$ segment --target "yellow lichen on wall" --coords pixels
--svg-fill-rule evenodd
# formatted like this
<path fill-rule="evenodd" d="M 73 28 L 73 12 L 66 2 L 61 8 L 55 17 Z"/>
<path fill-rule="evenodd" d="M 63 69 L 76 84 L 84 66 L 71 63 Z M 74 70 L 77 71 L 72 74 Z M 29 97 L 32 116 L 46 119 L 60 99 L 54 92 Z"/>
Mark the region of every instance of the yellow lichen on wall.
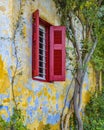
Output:
<path fill-rule="evenodd" d="M 27 31 L 26 33 L 27 30 L 26 25 L 24 25 L 22 31 L 24 37 L 28 36 L 27 35 Z"/>
<path fill-rule="evenodd" d="M 28 97 L 34 95 L 32 94 L 33 92 L 28 90 L 28 89 L 23 86 L 24 85 L 19 83 L 19 81 L 16 85 L 15 87 L 14 85 L 14 89 L 12 90 L 14 90 L 14 94 L 15 98 L 16 99 L 18 103 L 18 107 L 21 109 L 23 108 L 27 108 L 28 107 L 28 102 L 27 101 Z M 32 100 L 29 104 L 32 105 Z"/>
<path fill-rule="evenodd" d="M 3 109 L 4 110 L 0 110 L 0 115 L 6 115 L 4 116 L 8 117 L 8 115 L 7 111 Z"/>
<path fill-rule="evenodd" d="M 90 62 L 89 67 L 89 81 L 90 87 L 90 91 L 93 92 L 95 91 L 96 83 L 96 74 L 93 66 Z"/>
<path fill-rule="evenodd" d="M 44 130 L 42 129 L 47 127 L 45 126 L 48 125 L 41 121 L 40 123 L 38 120 L 35 120 L 33 124 L 29 124 L 28 127 L 30 130 Z M 60 130 L 60 123 L 58 122 L 57 124 L 53 125 L 49 124 L 50 130 Z"/>
<path fill-rule="evenodd" d="M 93 65 L 90 63 L 88 66 L 88 79 L 87 83 L 88 81 L 87 85 L 85 82 L 83 85 L 82 99 L 82 106 L 85 106 L 88 102 L 90 100 L 91 92 L 92 94 L 95 90 L 96 84 L 96 76 Z"/>
<path fill-rule="evenodd" d="M 6 10 L 4 6 L 0 6 L 0 11 L 5 12 L 5 10 Z"/>
<path fill-rule="evenodd" d="M 53 0 L 48 1 L 46 0 L 43 1 L 45 2 L 41 2 L 41 0 L 36 0 L 34 5 L 32 5 L 32 12 L 33 12 L 37 9 L 39 9 L 40 17 L 46 21 L 52 24 L 52 25 L 56 25 L 54 24 L 59 25 L 60 21 L 59 17 L 57 16 L 56 11 L 55 2 L 54 4 Z M 43 4 L 44 3 L 44 6 Z"/>
<path fill-rule="evenodd" d="M 85 106 L 88 102 L 90 99 L 90 92 L 85 90 L 83 90 L 82 94 L 83 100 L 83 104 L 81 105 Z"/>
<path fill-rule="evenodd" d="M 3 61 L 2 62 L 2 57 L 0 55 L 0 93 L 2 94 L 6 94 L 7 93 L 7 89 L 11 86 L 10 85 L 8 74 L 5 68 L 5 65 Z"/>
<path fill-rule="evenodd" d="M 5 65 L 3 61 L 2 62 L 2 58 L 0 55 L 0 94 L 3 95 L 4 95 L 0 100 L 0 105 L 7 106 L 8 106 L 8 105 L 10 101 L 10 97 L 8 95 L 10 91 L 10 84 L 8 74 L 5 68 Z M 1 109 L 0 112 L 0 116 L 2 115 L 6 115 L 4 116 L 8 118 L 8 114 L 6 110 L 5 109 Z"/>

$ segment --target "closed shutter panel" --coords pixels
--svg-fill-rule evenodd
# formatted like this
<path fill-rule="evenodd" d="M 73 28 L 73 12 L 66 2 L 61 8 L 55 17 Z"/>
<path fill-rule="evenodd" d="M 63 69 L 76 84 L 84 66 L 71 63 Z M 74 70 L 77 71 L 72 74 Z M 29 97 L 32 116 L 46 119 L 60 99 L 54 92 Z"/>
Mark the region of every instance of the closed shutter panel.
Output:
<path fill-rule="evenodd" d="M 63 26 L 51 26 L 50 29 L 50 81 L 64 81 L 65 79 L 65 27 Z"/>
<path fill-rule="evenodd" d="M 32 78 L 34 79 L 35 76 L 39 76 L 39 10 L 37 10 L 33 13 L 33 17 L 32 30 L 33 28 L 32 33 Z"/>

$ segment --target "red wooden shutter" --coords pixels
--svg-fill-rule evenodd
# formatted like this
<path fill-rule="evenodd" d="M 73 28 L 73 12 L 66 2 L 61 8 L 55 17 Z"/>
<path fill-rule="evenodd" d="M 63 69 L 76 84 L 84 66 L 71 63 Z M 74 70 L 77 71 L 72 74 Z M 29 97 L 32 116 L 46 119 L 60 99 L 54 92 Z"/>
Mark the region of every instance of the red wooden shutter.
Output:
<path fill-rule="evenodd" d="M 65 27 L 63 26 L 51 26 L 50 29 L 50 81 L 64 81 L 65 79 Z"/>
<path fill-rule="evenodd" d="M 34 78 L 34 77 L 39 75 L 39 10 L 37 10 L 33 13 L 33 17 L 32 30 L 33 28 L 32 33 L 32 78 Z"/>

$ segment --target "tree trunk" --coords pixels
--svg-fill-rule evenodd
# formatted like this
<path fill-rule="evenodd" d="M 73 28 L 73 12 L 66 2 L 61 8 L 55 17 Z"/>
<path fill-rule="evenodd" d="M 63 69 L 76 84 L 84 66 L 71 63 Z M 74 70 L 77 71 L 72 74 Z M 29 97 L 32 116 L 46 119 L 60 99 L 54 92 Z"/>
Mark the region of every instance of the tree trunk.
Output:
<path fill-rule="evenodd" d="M 81 88 L 81 84 L 82 80 L 80 79 L 82 79 L 81 75 L 82 75 L 80 68 L 77 73 L 77 78 L 76 76 L 75 84 L 74 97 L 74 109 L 77 121 L 78 121 L 78 130 L 83 130 L 83 122 L 81 118 L 79 106 L 78 103 L 79 105 L 79 93 Z"/>

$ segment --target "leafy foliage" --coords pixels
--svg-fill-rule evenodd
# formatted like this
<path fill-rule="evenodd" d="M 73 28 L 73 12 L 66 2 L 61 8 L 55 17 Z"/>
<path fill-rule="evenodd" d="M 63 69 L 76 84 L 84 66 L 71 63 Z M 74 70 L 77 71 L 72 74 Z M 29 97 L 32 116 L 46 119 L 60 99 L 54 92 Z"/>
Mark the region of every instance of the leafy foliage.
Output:
<path fill-rule="evenodd" d="M 96 71 L 97 70 L 104 70 L 104 5 L 102 5 L 98 13 L 98 15 L 101 20 L 100 25 L 99 32 L 98 36 L 99 35 L 98 43 L 93 56 L 92 58 L 92 62 L 94 63 Z"/>
<path fill-rule="evenodd" d="M 84 130 L 104 130 L 104 91 L 101 93 L 95 94 L 97 93 L 93 94 L 93 96 L 91 98 L 90 102 L 86 105 L 85 109 L 84 122 Z"/>
<path fill-rule="evenodd" d="M 24 124 L 24 118 L 22 114 L 21 115 L 21 110 L 17 110 L 15 107 L 13 110 L 13 115 L 11 117 L 9 122 L 6 122 L 6 121 L 1 118 L 3 117 L 0 117 L 0 128 L 3 130 L 28 130 L 26 126 Z"/>

